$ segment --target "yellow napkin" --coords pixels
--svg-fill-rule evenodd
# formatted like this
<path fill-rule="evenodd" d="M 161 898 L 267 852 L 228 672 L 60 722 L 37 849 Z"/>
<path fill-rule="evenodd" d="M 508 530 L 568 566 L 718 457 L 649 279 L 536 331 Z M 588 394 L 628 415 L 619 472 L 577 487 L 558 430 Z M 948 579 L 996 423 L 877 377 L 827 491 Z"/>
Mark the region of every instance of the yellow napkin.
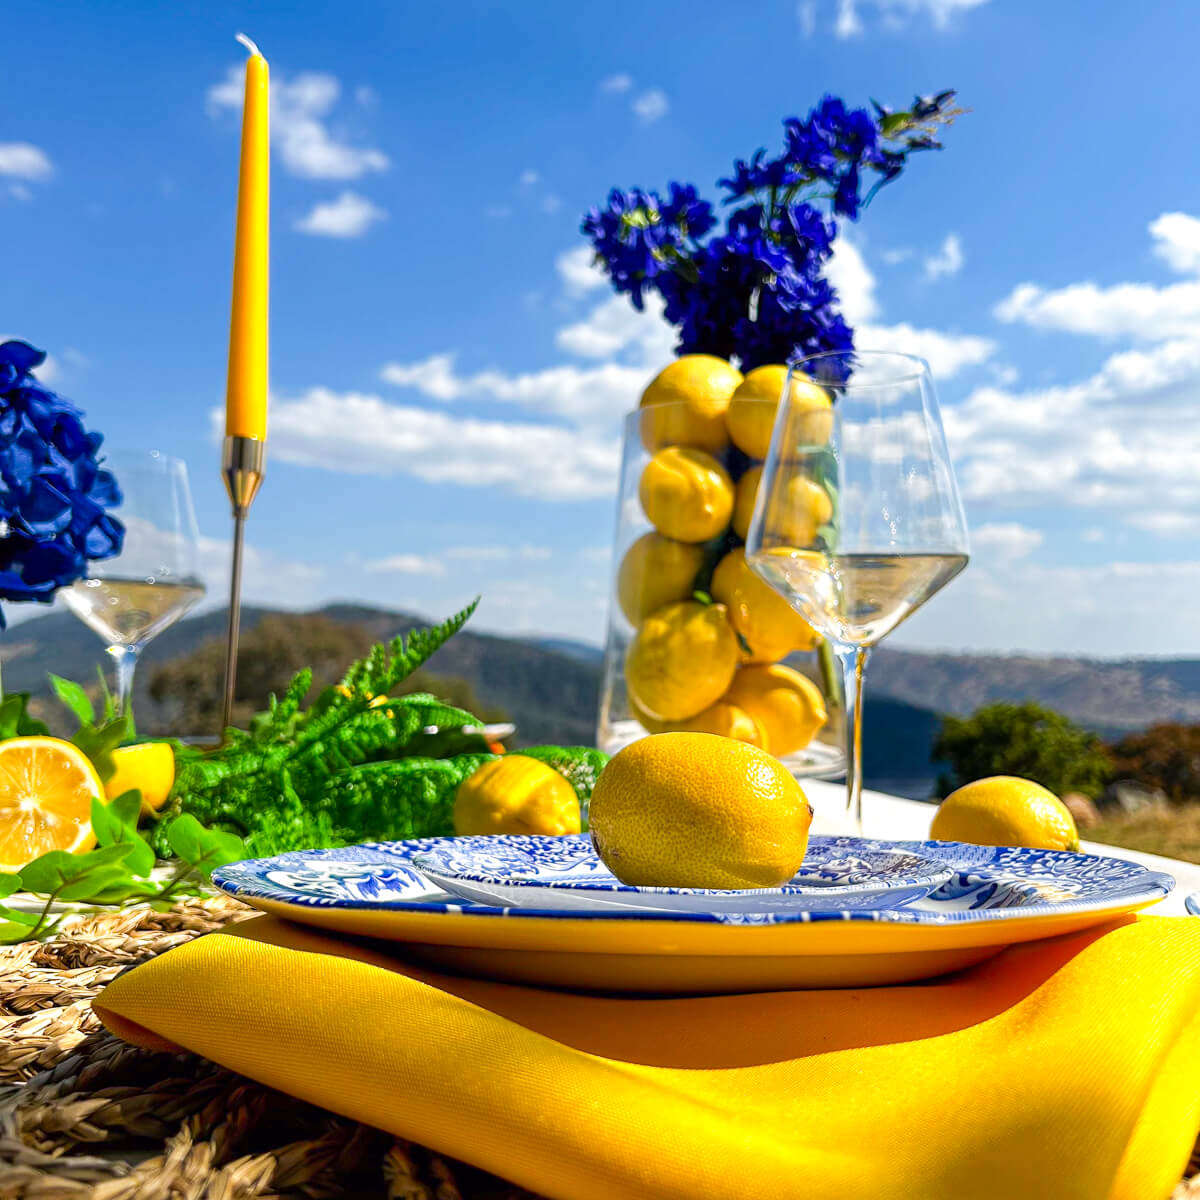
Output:
<path fill-rule="evenodd" d="M 450 976 L 404 962 L 402 946 L 354 943 L 264 916 L 178 947 L 116 979 L 94 1002 L 105 1025 L 130 1041 L 153 1047 L 184 1047 L 271 1086 L 477 1165 L 557 1200 L 943 1200 L 1151 1200 L 1167 1196 L 1184 1169 L 1200 1118 L 1200 919 L 1125 919 L 1096 930 L 1008 949 L 992 960 L 952 977 L 901 987 L 672 999 L 599 997 Z"/>

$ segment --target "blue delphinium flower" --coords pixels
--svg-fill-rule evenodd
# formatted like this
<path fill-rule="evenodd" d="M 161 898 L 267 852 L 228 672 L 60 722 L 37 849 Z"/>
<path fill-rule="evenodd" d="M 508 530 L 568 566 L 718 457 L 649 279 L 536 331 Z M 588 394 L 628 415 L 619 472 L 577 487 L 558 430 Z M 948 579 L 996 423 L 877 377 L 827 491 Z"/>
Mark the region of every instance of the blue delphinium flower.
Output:
<path fill-rule="evenodd" d="M 124 535 L 124 525 L 106 510 L 121 503 L 118 483 L 97 457 L 103 438 L 84 429 L 81 412 L 72 404 L 38 382 L 32 372 L 43 364 L 46 354 L 21 341 L 0 342 L 0 600 L 49 602 L 57 589 L 85 576 L 88 562 L 119 555 Z M 0 629 L 5 625 L 0 609 Z"/>
<path fill-rule="evenodd" d="M 901 175 L 910 152 L 941 147 L 932 132 L 955 117 L 952 90 L 916 98 L 908 111 L 896 112 L 873 102 L 873 109 L 848 109 L 841 99 L 827 95 L 804 119 L 786 119 L 783 152 L 772 158 L 761 148 L 748 160 L 735 160 L 733 175 L 718 181 L 729 205 L 743 202 L 729 213 L 722 233 L 710 206 L 691 185 L 670 183 L 668 197 L 639 189 L 611 192 L 604 207 L 590 210 L 581 224 L 617 291 L 627 293 L 635 307 L 642 310 L 647 287 L 662 296 L 665 318 L 679 329 L 679 353 L 703 352 L 740 360 L 743 370 L 801 355 L 852 349 L 852 331 L 838 312 L 836 294 L 823 275 L 838 228 L 815 205 L 826 202 L 832 214 L 855 221 L 879 189 Z"/>

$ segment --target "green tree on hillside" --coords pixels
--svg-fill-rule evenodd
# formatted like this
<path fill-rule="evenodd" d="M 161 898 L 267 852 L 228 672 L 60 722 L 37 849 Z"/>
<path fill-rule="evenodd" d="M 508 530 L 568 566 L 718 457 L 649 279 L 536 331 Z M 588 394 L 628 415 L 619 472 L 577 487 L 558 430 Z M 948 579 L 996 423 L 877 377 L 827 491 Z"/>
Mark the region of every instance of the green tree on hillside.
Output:
<path fill-rule="evenodd" d="M 1200 726 L 1169 723 L 1161 723 L 1140 732 L 1125 736 L 1110 747 L 1115 776 L 1122 779 L 1133 779 L 1147 787 L 1161 789 L 1173 803 L 1183 803 L 1200 800 Z"/>
<path fill-rule="evenodd" d="M 1080 727 L 1061 714 L 1031 702 L 1021 704 L 997 703 L 985 706 L 968 718 L 943 717 L 933 748 L 933 759 L 949 762 L 952 774 L 938 779 L 941 796 L 974 779 L 997 775 L 1011 775 L 1032 779 L 1060 796 L 1073 790 L 1096 798 L 1112 776 L 1112 762 L 1098 736 Z"/>

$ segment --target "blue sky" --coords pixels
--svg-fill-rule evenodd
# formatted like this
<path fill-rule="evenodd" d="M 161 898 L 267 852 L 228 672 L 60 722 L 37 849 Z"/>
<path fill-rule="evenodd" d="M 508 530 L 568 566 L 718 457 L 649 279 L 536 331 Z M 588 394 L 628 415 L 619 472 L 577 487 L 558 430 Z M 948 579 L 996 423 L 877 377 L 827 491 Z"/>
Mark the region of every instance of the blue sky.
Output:
<path fill-rule="evenodd" d="M 1200 588 L 1200 166 L 1190 152 L 1200 7 L 1160 0 L 1129 8 L 1116 0 L 823 0 L 691 3 L 402 3 L 8 3 L 5 28 L 20 33 L 0 82 L 0 335 L 20 335 L 51 352 L 52 379 L 116 445 L 164 449 L 189 460 L 213 596 L 222 593 L 228 522 L 214 422 L 223 400 L 238 123 L 239 29 L 255 38 L 272 64 L 274 96 L 270 474 L 252 515 L 247 599 L 299 608 L 351 597 L 439 616 L 481 591 L 480 627 L 603 640 L 620 416 L 670 352 L 671 334 L 653 314 L 637 318 L 588 271 L 577 220 L 613 186 L 691 180 L 710 194 L 733 158 L 779 141 L 781 120 L 833 91 L 858 104 L 955 86 L 970 113 L 948 133 L 945 153 L 921 156 L 845 235 L 832 271 L 863 346 L 912 347 L 932 360 L 975 539 L 972 567 L 893 638 L 909 646 L 1121 655 L 1200 653 L 1194 598 Z"/>

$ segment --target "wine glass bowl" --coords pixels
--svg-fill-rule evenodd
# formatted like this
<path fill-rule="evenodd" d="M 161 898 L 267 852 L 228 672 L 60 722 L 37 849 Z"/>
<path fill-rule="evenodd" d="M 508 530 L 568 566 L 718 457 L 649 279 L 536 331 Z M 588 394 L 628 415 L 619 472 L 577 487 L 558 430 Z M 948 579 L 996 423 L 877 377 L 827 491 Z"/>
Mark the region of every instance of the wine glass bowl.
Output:
<path fill-rule="evenodd" d="M 967 528 L 927 363 L 914 356 L 884 352 L 845 352 L 799 360 L 789 371 L 747 536 L 747 563 L 833 644 L 843 665 L 847 706 L 852 720 L 847 722 L 847 804 L 855 831 L 861 832 L 861 686 L 867 651 L 964 569 L 968 558 Z M 815 436 L 810 406 L 813 386 L 825 389 L 833 404 L 827 440 Z"/>
<path fill-rule="evenodd" d="M 87 575 L 60 593 L 67 607 L 102 639 L 116 664 L 118 712 L 127 713 L 137 659 L 144 645 L 187 613 L 205 594 L 198 561 L 199 541 L 185 463 L 158 452 L 117 451 L 106 453 L 104 466 L 114 474 L 122 497 L 114 513 L 126 526 L 122 552 L 114 558 L 89 563 Z"/>

